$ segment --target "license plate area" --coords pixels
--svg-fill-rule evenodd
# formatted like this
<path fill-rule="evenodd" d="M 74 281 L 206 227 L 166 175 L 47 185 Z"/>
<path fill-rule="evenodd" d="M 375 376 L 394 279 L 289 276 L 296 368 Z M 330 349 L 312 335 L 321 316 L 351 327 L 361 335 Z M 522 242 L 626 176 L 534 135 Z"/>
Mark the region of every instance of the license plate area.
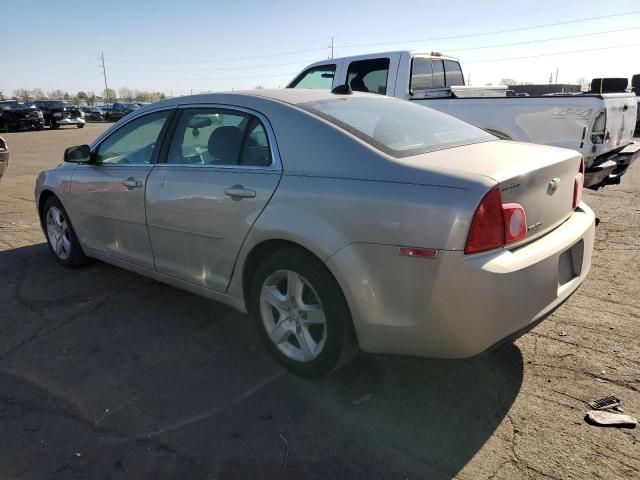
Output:
<path fill-rule="evenodd" d="M 558 265 L 558 284 L 561 286 L 569 282 L 580 275 L 583 263 L 584 245 L 583 239 L 578 242 L 567 250 L 560 254 Z"/>

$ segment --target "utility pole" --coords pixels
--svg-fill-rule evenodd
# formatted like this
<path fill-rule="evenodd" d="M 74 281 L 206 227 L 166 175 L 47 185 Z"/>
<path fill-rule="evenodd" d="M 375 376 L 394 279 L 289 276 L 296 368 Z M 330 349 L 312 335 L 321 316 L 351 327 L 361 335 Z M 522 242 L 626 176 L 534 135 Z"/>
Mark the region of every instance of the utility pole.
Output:
<path fill-rule="evenodd" d="M 550 75 L 549 80 L 549 84 L 552 84 L 553 82 L 553 72 L 551 72 Z"/>
<path fill-rule="evenodd" d="M 467 78 L 467 86 L 471 86 L 471 72 L 469 72 Z"/>
<path fill-rule="evenodd" d="M 330 44 L 329 46 L 331 50 L 330 59 L 333 59 L 334 57 L 334 38 L 332 35 Z"/>
<path fill-rule="evenodd" d="M 556 70 L 555 81 L 556 86 L 558 83 L 558 67 Z"/>
<path fill-rule="evenodd" d="M 108 92 L 107 76 L 104 58 L 104 54 L 102 51 L 101 57 L 102 63 L 102 67 L 104 79 L 105 87 L 105 96 L 107 96 L 107 103 L 109 103 Z"/>

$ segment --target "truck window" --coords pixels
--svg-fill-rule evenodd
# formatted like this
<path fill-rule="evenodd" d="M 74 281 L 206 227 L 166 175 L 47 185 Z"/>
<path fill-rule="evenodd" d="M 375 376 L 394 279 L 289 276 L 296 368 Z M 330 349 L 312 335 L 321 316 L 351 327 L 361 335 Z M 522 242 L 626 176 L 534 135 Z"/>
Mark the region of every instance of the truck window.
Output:
<path fill-rule="evenodd" d="M 389 58 L 378 58 L 351 62 L 348 68 L 347 77 L 347 81 L 353 91 L 357 91 L 374 93 L 384 95 L 387 93 L 387 81 L 390 62 Z"/>
<path fill-rule="evenodd" d="M 446 77 L 446 86 L 464 86 L 464 80 L 461 68 L 458 62 L 449 60 L 444 60 L 444 64 Z"/>
<path fill-rule="evenodd" d="M 445 80 L 443 64 L 441 60 L 432 60 L 433 78 L 433 88 L 441 88 L 445 87 Z"/>
<path fill-rule="evenodd" d="M 413 60 L 411 76 L 411 89 L 415 91 L 425 90 L 433 88 L 433 76 L 432 63 L 431 59 L 416 57 Z"/>
<path fill-rule="evenodd" d="M 320 89 L 331 90 L 336 69 L 336 64 L 329 64 L 327 65 L 316 66 L 308 69 L 298 76 L 289 86 L 289 88 L 301 88 Z"/>

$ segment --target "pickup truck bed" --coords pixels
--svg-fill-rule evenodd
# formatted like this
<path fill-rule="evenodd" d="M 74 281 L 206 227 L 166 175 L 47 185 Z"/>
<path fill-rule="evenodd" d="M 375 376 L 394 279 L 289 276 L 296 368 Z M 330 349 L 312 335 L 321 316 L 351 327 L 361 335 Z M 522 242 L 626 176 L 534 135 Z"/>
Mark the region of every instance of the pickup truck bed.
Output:
<path fill-rule="evenodd" d="M 421 53 L 409 51 L 399 51 L 323 60 L 310 65 L 288 84 L 288 88 L 333 88 L 347 84 L 354 90 L 383 94 L 419 103 L 459 118 L 488 131 L 502 138 L 569 148 L 581 152 L 586 164 L 585 186 L 592 189 L 620 183 L 620 179 L 640 153 L 640 145 L 633 142 L 638 107 L 635 95 L 631 93 L 577 94 L 518 97 L 506 96 L 506 87 L 466 87 L 461 67 L 457 59 L 436 53 Z"/>

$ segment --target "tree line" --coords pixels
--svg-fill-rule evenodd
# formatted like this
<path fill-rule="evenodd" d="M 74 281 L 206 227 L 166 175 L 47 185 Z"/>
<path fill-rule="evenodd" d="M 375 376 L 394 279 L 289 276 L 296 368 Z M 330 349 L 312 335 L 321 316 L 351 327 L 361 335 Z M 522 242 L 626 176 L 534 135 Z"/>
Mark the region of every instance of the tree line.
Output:
<path fill-rule="evenodd" d="M 14 90 L 12 98 L 27 102 L 37 100 L 66 100 L 89 105 L 95 105 L 99 103 L 112 103 L 118 101 L 135 102 L 154 102 L 166 98 L 166 95 L 162 92 L 145 91 L 123 87 L 117 91 L 113 89 L 106 89 L 101 92 L 101 96 L 97 96 L 94 91 L 79 91 L 74 94 L 58 89 L 49 90 L 45 93 L 42 89 L 38 88 L 29 89 L 21 88 Z M 0 92 L 0 99 L 3 99 L 2 95 Z"/>

